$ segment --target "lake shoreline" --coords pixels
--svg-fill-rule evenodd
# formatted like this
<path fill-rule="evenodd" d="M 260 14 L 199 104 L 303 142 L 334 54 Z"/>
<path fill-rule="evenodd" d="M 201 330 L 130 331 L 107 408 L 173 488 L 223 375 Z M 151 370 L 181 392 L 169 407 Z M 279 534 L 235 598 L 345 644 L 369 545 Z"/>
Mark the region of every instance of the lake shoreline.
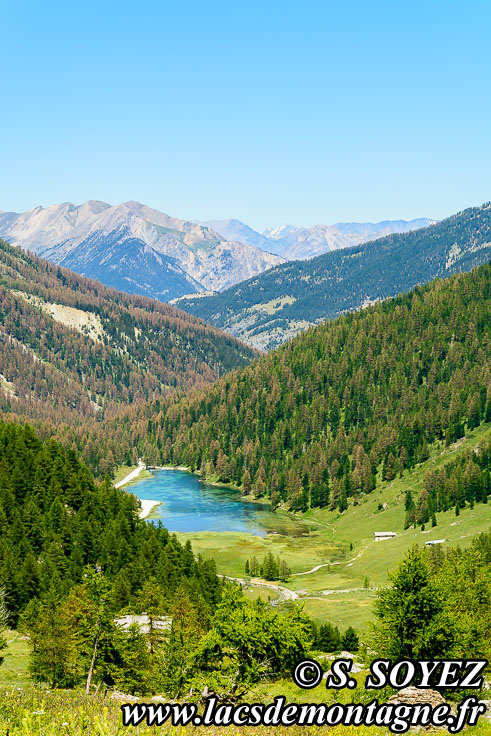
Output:
<path fill-rule="evenodd" d="M 208 480 L 197 470 L 193 470 L 188 466 L 173 466 L 168 465 L 164 466 L 152 466 L 155 471 L 165 470 L 168 471 L 175 470 L 188 472 L 198 477 L 202 482 L 215 487 L 222 488 L 227 488 L 240 494 L 241 498 L 244 502 L 261 504 L 270 507 L 271 512 L 275 512 L 277 510 L 272 508 L 270 501 L 266 499 L 257 498 L 251 494 L 244 495 L 239 487 L 229 482 L 224 482 Z M 286 511 L 284 508 L 280 510 Z"/>
<path fill-rule="evenodd" d="M 178 465 L 148 466 L 144 464 L 140 465 L 123 478 L 115 487 L 121 487 L 129 484 L 135 481 L 139 482 L 152 477 L 157 471 L 176 471 L 189 473 L 198 478 L 199 481 L 213 487 L 227 489 L 235 493 L 240 495 L 240 502 L 253 504 L 267 508 L 269 512 L 284 518 L 302 523 L 305 522 L 301 517 L 285 508 L 282 504 L 273 509 L 269 499 L 257 498 L 251 494 L 244 495 L 240 488 L 231 483 L 207 480 L 200 474 L 199 470 L 193 470 L 188 466 Z M 155 520 L 161 518 L 156 511 L 157 506 L 162 505 L 162 501 L 156 501 L 148 499 L 139 499 L 141 504 L 145 504 L 139 514 L 139 518 Z M 280 532 L 274 531 L 266 531 L 266 536 L 278 534 Z M 148 473 L 141 480 L 139 477 L 142 472 Z M 315 522 L 310 521 L 310 524 L 315 525 Z"/>
<path fill-rule="evenodd" d="M 266 497 L 261 499 L 246 497 L 233 484 L 206 480 L 200 474 L 182 465 L 154 465 L 147 468 L 127 491 L 133 493 L 140 501 L 142 510 L 139 516 L 154 524 L 160 521 L 172 532 L 197 532 L 201 531 L 218 532 L 236 531 L 262 537 L 272 535 L 303 536 L 305 527 L 289 513 L 280 508 L 274 512 Z"/>

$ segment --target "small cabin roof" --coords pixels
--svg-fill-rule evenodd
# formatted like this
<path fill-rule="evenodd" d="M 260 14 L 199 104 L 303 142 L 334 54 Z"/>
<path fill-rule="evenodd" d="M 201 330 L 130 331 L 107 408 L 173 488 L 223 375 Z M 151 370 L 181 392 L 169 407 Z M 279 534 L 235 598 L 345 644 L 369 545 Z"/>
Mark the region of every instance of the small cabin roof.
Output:
<path fill-rule="evenodd" d="M 445 542 L 447 540 L 443 539 L 440 539 L 436 540 L 430 540 L 425 542 L 426 547 L 428 545 L 441 544 Z"/>

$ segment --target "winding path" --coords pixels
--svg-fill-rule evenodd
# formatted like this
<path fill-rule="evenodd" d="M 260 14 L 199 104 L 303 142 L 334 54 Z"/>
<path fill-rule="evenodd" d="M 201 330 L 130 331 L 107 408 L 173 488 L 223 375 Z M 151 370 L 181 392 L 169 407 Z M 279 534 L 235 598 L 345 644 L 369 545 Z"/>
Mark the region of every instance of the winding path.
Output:
<path fill-rule="evenodd" d="M 322 568 L 327 567 L 334 565 L 349 565 L 361 557 L 363 553 L 367 548 L 366 546 L 354 557 L 348 560 L 337 561 L 326 563 L 320 564 L 307 571 L 294 573 L 293 572 L 292 576 L 299 576 L 311 574 L 317 571 Z"/>
<path fill-rule="evenodd" d="M 267 582 L 259 581 L 253 578 L 247 579 L 229 576 L 230 575 L 219 574 L 218 577 L 237 582 L 245 586 L 263 587 L 271 589 L 277 592 L 280 600 L 296 600 L 300 598 L 304 600 L 314 599 L 325 600 L 325 596 L 338 593 L 348 593 L 363 589 L 361 588 L 355 588 L 339 590 L 335 589 L 323 591 L 323 596 L 321 597 L 310 595 L 304 595 L 300 596 L 297 592 L 286 587 Z M 315 572 L 322 568 L 334 565 L 352 564 L 355 560 L 359 559 L 368 546 L 367 544 L 353 559 L 320 564 L 307 571 L 301 572 L 293 573 L 291 577 L 296 576 L 307 575 Z"/>
<path fill-rule="evenodd" d="M 273 583 L 261 582 L 255 580 L 257 579 L 250 579 L 246 580 L 242 578 L 238 578 L 227 575 L 220 574 L 219 577 L 239 583 L 245 586 L 263 587 L 271 589 L 277 592 L 281 600 L 295 600 L 299 598 L 299 595 L 295 592 L 283 586 L 280 586 Z"/>

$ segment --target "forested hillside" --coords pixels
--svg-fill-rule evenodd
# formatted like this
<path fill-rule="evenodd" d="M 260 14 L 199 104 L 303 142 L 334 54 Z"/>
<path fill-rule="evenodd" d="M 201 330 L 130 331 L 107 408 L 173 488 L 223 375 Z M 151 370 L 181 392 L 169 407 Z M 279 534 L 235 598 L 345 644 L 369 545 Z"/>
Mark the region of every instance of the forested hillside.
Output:
<path fill-rule="evenodd" d="M 109 480 L 97 485 L 75 455 L 51 441 L 43 444 L 30 427 L 0 422 L 0 656 L 5 646 L 3 631 L 7 623 L 29 635 L 31 677 L 52 687 L 70 687 L 84 683 L 87 693 L 104 685 L 141 693 L 163 691 L 176 698 L 194 690 L 198 697 L 205 684 L 225 689 L 231 697 L 244 692 L 261 677 L 288 671 L 305 653 L 312 640 L 312 622 L 298 610 L 284 615 L 271 611 L 260 601 L 252 605 L 242 597 L 240 590 L 224 585 L 215 572 L 215 563 L 194 555 L 189 541 L 183 546 L 160 525 L 148 524 L 138 518 L 136 497 L 114 488 Z M 126 625 L 120 613 L 146 616 L 148 631 L 142 631 L 136 623 Z"/>
<path fill-rule="evenodd" d="M 119 407 L 152 399 L 171 389 L 187 389 L 209 383 L 227 371 L 247 364 L 255 355 L 254 351 L 233 338 L 171 306 L 139 296 L 130 296 L 51 264 L 0 241 L 0 407 L 1 411 L 59 423 L 63 421 L 72 424 L 110 414 Z"/>
<path fill-rule="evenodd" d="M 359 246 L 325 254 L 306 262 L 286 263 L 213 296 L 197 299 L 183 298 L 178 301 L 179 306 L 257 347 L 267 349 L 274 347 L 311 325 L 323 320 L 397 294 L 429 281 L 436 277 L 446 277 L 456 272 L 467 271 L 488 261 L 491 255 L 491 203 L 479 207 L 471 208 L 429 227 L 406 233 L 396 234 Z"/>
<path fill-rule="evenodd" d="M 83 581 L 87 567 L 102 574 L 107 584 L 111 610 L 117 611 L 135 602 L 149 580 L 169 607 L 179 587 L 191 586 L 196 601 L 201 600 L 211 606 L 218 600 L 219 582 L 215 574 L 213 563 L 196 560 L 189 545 L 183 548 L 164 528 L 147 524 L 138 518 L 137 500 L 133 495 L 114 489 L 110 481 L 96 485 L 89 472 L 70 451 L 65 451 L 53 441 L 42 443 L 30 427 L 0 422 L 0 587 L 13 625 L 28 605 L 32 608 L 36 599 L 52 597 L 55 601 L 67 595 L 73 587 Z"/>
<path fill-rule="evenodd" d="M 388 480 L 428 458 L 428 445 L 438 440 L 451 444 L 464 435 L 464 431 L 491 420 L 490 353 L 490 288 L 491 266 L 485 265 L 471 272 L 436 281 L 357 313 L 350 313 L 312 329 L 242 370 L 232 373 L 207 390 L 195 393 L 177 402 L 157 402 L 100 429 L 100 440 L 94 439 L 93 452 L 97 454 L 105 441 L 103 433 L 111 435 L 110 446 L 116 458 L 120 447 L 136 445 L 151 463 L 186 464 L 210 479 L 232 483 L 258 498 L 269 495 L 274 506 L 285 501 L 295 510 L 328 505 L 345 509 L 350 498 L 373 490 L 379 479 Z M 485 481 L 473 483 L 472 500 L 457 484 L 467 474 L 466 468 L 456 473 L 440 502 L 455 505 L 485 501 Z M 471 457 L 469 473 L 486 473 L 487 463 Z"/>

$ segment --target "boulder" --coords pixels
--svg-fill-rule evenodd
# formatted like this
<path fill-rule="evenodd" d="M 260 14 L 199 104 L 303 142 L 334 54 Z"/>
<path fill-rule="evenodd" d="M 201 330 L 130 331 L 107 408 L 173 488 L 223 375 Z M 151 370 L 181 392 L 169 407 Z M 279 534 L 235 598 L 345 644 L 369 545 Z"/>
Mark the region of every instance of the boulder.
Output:
<path fill-rule="evenodd" d="M 411 705 L 430 705 L 433 709 L 440 705 L 447 703 L 442 695 L 435 690 L 426 688 L 418 688 L 414 686 L 410 686 L 400 690 L 389 699 L 387 703 L 398 705 L 398 704 Z M 422 731 L 426 733 L 446 730 L 444 726 L 438 727 L 431 725 L 415 727 L 411 729 L 417 732 Z M 455 711 L 451 711 L 455 716 Z"/>
<path fill-rule="evenodd" d="M 426 688 L 418 688 L 414 686 L 410 686 L 400 690 L 390 698 L 388 702 L 394 704 L 430 704 L 433 708 L 446 702 L 440 693 L 435 690 Z"/>

